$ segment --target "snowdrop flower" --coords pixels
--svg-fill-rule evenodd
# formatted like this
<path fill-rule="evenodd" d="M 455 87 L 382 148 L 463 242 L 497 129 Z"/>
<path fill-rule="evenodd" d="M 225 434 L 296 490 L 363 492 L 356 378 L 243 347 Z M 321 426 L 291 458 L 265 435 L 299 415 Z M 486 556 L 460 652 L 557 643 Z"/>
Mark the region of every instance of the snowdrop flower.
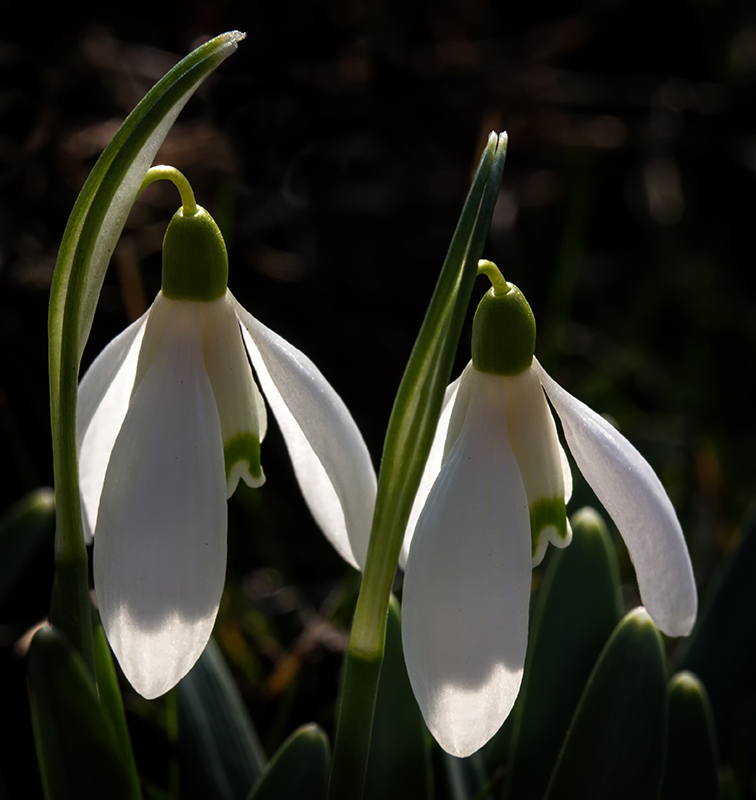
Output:
<path fill-rule="evenodd" d="M 241 479 L 254 488 L 266 480 L 260 461 L 260 444 L 266 433 L 266 407 L 252 374 L 249 359 L 284 436 L 302 492 L 318 524 L 342 556 L 357 568 L 365 562 L 377 481 L 366 446 L 344 403 L 308 358 L 249 314 L 227 290 L 227 255 L 222 236 L 211 216 L 197 205 L 181 173 L 170 176 L 182 190 L 183 206 L 169 224 L 164 240 L 162 289 L 149 310 L 105 347 L 80 382 L 78 412 L 80 480 L 85 536 L 94 536 L 94 579 L 101 619 L 109 641 L 127 678 L 141 695 L 151 699 L 168 691 L 189 671 L 205 647 L 212 630 L 224 584 L 226 560 L 227 500 Z"/>
<path fill-rule="evenodd" d="M 448 388 L 438 429 L 408 528 L 403 554 L 406 563 L 402 607 L 403 646 L 410 680 L 427 725 L 443 749 L 456 756 L 468 756 L 486 743 L 506 719 L 519 692 L 526 652 L 532 567 L 542 560 L 548 542 L 562 548 L 572 539 L 564 508 L 571 492 L 571 474 L 547 399 L 559 416 L 567 444 L 578 466 L 622 534 L 636 570 L 642 602 L 658 627 L 671 637 L 689 634 L 696 615 L 697 597 L 690 559 L 675 511 L 657 476 L 636 449 L 609 423 L 555 383 L 534 358 L 535 322 L 529 305 L 516 287 L 505 282 L 493 263 L 480 262 L 494 285 L 480 303 L 473 325 L 472 361 Z"/>

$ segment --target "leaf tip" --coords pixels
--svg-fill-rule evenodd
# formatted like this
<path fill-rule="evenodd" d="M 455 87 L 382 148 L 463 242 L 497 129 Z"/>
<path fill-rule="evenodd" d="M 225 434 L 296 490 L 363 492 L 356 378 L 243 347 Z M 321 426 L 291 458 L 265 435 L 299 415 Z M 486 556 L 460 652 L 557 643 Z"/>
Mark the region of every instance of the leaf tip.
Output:
<path fill-rule="evenodd" d="M 235 45 L 233 46 L 238 46 L 238 43 L 245 39 L 247 34 L 244 32 L 237 30 L 233 30 L 224 35 L 227 37 L 229 43 Z"/>

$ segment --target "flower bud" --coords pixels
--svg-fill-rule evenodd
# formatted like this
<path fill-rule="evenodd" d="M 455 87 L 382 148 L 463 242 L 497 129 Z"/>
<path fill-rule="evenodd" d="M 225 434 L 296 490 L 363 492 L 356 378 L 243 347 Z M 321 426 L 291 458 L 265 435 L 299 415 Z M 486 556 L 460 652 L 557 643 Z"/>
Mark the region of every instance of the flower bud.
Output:
<path fill-rule="evenodd" d="M 187 214 L 182 207 L 176 212 L 167 228 L 163 244 L 162 277 L 162 292 L 165 297 L 175 300 L 210 301 L 225 296 L 228 279 L 228 259 L 226 246 L 217 224 L 204 208 L 197 206 L 195 214 Z"/>

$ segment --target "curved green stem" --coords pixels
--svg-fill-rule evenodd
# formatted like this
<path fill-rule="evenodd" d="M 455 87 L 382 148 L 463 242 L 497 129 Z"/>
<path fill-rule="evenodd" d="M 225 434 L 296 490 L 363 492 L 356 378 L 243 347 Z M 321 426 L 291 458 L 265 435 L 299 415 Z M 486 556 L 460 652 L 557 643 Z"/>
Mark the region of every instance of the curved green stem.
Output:
<path fill-rule="evenodd" d="M 163 165 L 159 165 L 149 169 L 147 172 L 139 190 L 139 195 L 150 185 L 159 180 L 169 180 L 175 185 L 179 192 L 181 198 L 183 214 L 186 216 L 192 216 L 197 213 L 198 209 L 192 187 L 187 178 L 177 169 L 171 166 Z"/>
<path fill-rule="evenodd" d="M 497 265 L 489 260 L 483 259 L 478 261 L 477 275 L 486 275 L 489 279 L 496 295 L 506 294 L 509 290 L 509 285 L 503 276 Z"/>

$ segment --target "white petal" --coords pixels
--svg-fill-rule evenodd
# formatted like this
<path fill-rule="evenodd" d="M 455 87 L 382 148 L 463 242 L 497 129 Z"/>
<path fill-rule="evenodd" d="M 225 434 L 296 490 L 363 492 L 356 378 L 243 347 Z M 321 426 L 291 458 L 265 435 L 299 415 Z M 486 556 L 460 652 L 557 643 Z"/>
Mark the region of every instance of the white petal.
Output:
<path fill-rule="evenodd" d="M 564 488 L 565 488 L 565 505 L 569 502 L 572 496 L 573 490 L 573 480 L 572 473 L 569 461 L 565 451 L 560 442 L 559 444 L 560 458 L 562 467 Z"/>
<path fill-rule="evenodd" d="M 419 519 L 407 565 L 402 598 L 402 628 L 404 652 L 411 684 L 427 725 L 441 746 L 455 756 L 468 756 L 486 743 L 506 719 L 519 693 L 527 643 L 528 609 L 531 580 L 531 545 L 527 499 L 520 475 L 508 442 L 503 379 L 475 372 L 474 388 L 462 430 L 438 476 Z"/>
<path fill-rule="evenodd" d="M 365 565 L 376 491 L 376 479 L 369 453 L 358 428 L 342 400 L 310 360 L 302 353 L 250 315 L 238 302 L 234 301 L 242 329 L 243 337 L 262 389 L 282 431 L 302 493 L 317 523 L 342 557 L 358 569 Z"/>
<path fill-rule="evenodd" d="M 561 388 L 534 359 L 534 365 L 550 400 L 560 417 L 568 445 L 582 473 L 614 521 L 626 544 L 635 568 L 642 600 L 657 626 L 668 636 L 688 635 L 693 625 L 697 611 L 697 595 L 691 563 L 684 537 L 673 507 L 660 481 L 646 460 L 611 424 Z"/>
<path fill-rule="evenodd" d="M 447 438 L 452 412 L 462 379 L 466 371 L 471 368 L 471 361 L 463 373 L 447 387 L 443 400 L 441 412 L 432 444 L 410 514 L 399 559 L 399 565 L 403 570 L 406 565 L 410 547 L 418 519 L 431 489 L 440 471 L 447 448 Z"/>
<path fill-rule="evenodd" d="M 176 301 L 154 361 L 135 392 L 113 451 L 105 478 L 95 538 L 94 561 L 95 588 L 105 632 L 127 678 L 141 695 L 152 699 L 169 690 L 189 671 L 203 650 L 210 635 L 222 593 L 226 558 L 226 489 L 220 426 L 212 390 L 204 368 L 199 317 L 195 303 Z"/>
<path fill-rule="evenodd" d="M 565 505 L 564 466 L 562 453 L 553 416 L 545 397 L 539 377 L 531 368 L 517 375 L 505 378 L 507 405 L 507 419 L 511 445 L 526 491 L 530 512 L 531 537 L 533 544 L 533 567 L 543 560 L 548 542 L 560 548 L 567 546 L 570 541 Z"/>
<path fill-rule="evenodd" d="M 228 293 L 215 301 L 199 304 L 203 335 L 203 348 L 206 367 L 216 400 L 223 437 L 228 498 L 234 493 L 240 478 L 251 487 L 259 487 L 266 481 L 260 462 L 260 445 L 267 428 L 267 415 L 262 397 L 253 378 L 234 305 Z"/>
<path fill-rule="evenodd" d="M 148 311 L 128 327 L 105 347 L 89 368 L 80 383 L 78 391 L 77 418 L 77 428 L 79 459 L 79 479 L 82 504 L 82 517 L 85 539 L 89 543 L 96 525 L 97 513 L 105 473 L 115 441 L 127 411 L 135 376 L 138 357 Z"/>

